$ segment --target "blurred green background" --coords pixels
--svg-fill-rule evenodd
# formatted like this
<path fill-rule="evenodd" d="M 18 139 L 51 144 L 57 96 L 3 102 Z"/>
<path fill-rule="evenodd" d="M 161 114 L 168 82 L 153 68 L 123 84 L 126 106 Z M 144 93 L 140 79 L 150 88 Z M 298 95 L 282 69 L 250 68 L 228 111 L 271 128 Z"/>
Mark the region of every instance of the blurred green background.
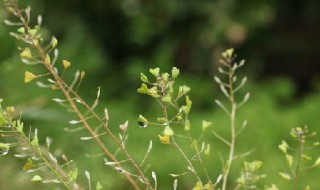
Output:
<path fill-rule="evenodd" d="M 217 0 L 188 1 L 176 0 L 155 0 L 151 1 L 137 0 L 96 0 L 92 1 L 30 0 L 21 4 L 31 4 L 33 19 L 38 13 L 43 16 L 44 32 L 47 36 L 54 35 L 59 39 L 60 58 L 72 61 L 72 70 L 86 70 L 86 77 L 82 84 L 80 94 L 92 103 L 95 99 L 97 87 L 100 86 L 102 91 L 100 107 L 108 107 L 110 114 L 110 126 L 116 130 L 121 123 L 129 119 L 129 134 L 128 147 L 137 160 L 141 160 L 151 139 L 154 143 L 154 148 L 147 162 L 151 164 L 148 173 L 156 171 L 161 189 L 171 189 L 173 180 L 167 173 L 183 173 L 187 167 L 173 148 L 159 143 L 158 136 L 163 129 L 151 126 L 145 129 L 138 128 L 136 122 L 139 113 L 151 119 L 161 112 L 158 106 L 151 98 L 135 93 L 140 84 L 140 72 L 147 73 L 150 67 L 160 67 L 162 71 L 170 71 L 173 65 L 178 67 L 182 73 L 177 83 L 189 85 L 192 89 L 190 94 L 193 104 L 191 122 L 195 135 L 200 131 L 202 119 L 214 122 L 213 129 L 228 137 L 228 119 L 214 103 L 214 99 L 224 99 L 212 77 L 217 74 L 219 55 L 225 48 L 234 47 L 238 55 L 238 60 L 245 59 L 248 64 L 240 71 L 239 76 L 248 76 L 249 82 L 242 92 L 251 91 L 250 101 L 241 109 L 238 115 L 239 124 L 244 119 L 248 119 L 248 128 L 239 136 L 236 153 L 240 154 L 252 149 L 257 149 L 250 156 L 236 160 L 231 175 L 230 184 L 238 177 L 243 161 L 261 160 L 265 162 L 261 172 L 268 175 L 260 184 L 276 183 L 281 189 L 288 189 L 288 182 L 279 178 L 278 172 L 288 169 L 284 157 L 277 148 L 283 139 L 290 142 L 289 133 L 292 127 L 308 125 L 311 130 L 320 132 L 320 117 L 319 113 L 320 101 L 320 54 L 319 50 L 320 38 L 320 1 L 314 0 L 253 1 Z M 50 99 L 59 97 L 59 93 L 37 87 L 35 83 L 23 84 L 24 71 L 29 70 L 41 74 L 41 69 L 24 65 L 19 60 L 18 44 L 8 33 L 14 29 L 0 24 L 0 98 L 5 98 L 5 105 L 14 105 L 18 110 L 23 112 L 22 117 L 28 127 L 39 128 L 42 142 L 48 135 L 54 138 L 53 150 L 62 151 L 77 162 L 83 179 L 84 169 L 92 172 L 93 180 L 100 180 L 106 189 L 128 189 L 128 184 L 116 181 L 121 175 L 104 165 L 102 158 L 87 157 L 100 152 L 93 143 L 80 141 L 81 133 L 67 133 L 62 129 L 68 126 L 67 122 L 74 118 L 62 108 L 52 103 Z M 13 151 L 10 157 L 1 157 L 0 189 L 59 189 L 59 187 L 30 184 L 22 169 L 25 160 L 12 159 Z M 204 138 L 211 144 L 212 151 L 210 157 L 204 159 L 214 180 L 221 172 L 220 154 L 226 157 L 228 149 L 210 133 Z M 319 184 L 314 179 L 319 177 L 320 168 L 307 171 L 301 179 L 302 184 L 310 184 L 313 189 L 319 188 Z M 191 189 L 196 180 L 189 175 L 179 178 L 178 189 Z M 4 19 L 6 14 L 1 3 L 0 20 Z M 313 149 L 310 154 L 320 155 L 319 149 Z"/>

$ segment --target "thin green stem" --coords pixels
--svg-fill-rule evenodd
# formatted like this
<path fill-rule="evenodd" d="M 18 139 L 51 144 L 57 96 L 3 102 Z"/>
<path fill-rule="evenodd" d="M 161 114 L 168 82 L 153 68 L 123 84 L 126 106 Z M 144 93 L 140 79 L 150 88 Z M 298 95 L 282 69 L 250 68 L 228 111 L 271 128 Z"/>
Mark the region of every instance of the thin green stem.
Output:
<path fill-rule="evenodd" d="M 299 179 L 298 181 L 299 177 L 298 179 L 299 176 L 301 164 L 303 151 L 303 144 L 301 136 L 301 134 L 298 134 L 299 150 L 298 158 L 297 163 L 297 164 L 294 174 L 294 190 L 297 190 L 298 189 Z"/>
<path fill-rule="evenodd" d="M 194 174 L 198 181 L 199 182 L 201 182 L 202 183 L 200 178 L 192 163 L 189 159 L 188 157 L 184 152 L 179 146 L 174 139 L 174 137 L 171 137 L 172 141 L 173 141 L 173 145 L 177 148 L 180 153 L 186 161 L 188 164 L 192 173 Z"/>
<path fill-rule="evenodd" d="M 200 152 L 197 145 L 194 145 L 194 147 L 196 151 L 196 155 L 205 174 L 208 182 L 209 182 L 211 181 L 207 170 L 202 159 L 200 155 Z M 188 131 L 188 136 L 191 143 L 192 143 L 192 138 L 189 132 Z"/>
<path fill-rule="evenodd" d="M 214 130 L 212 130 L 213 135 L 217 138 L 222 142 L 226 144 L 227 146 L 231 147 L 231 143 L 223 137 L 220 135 Z"/>
<path fill-rule="evenodd" d="M 223 178 L 222 190 L 226 190 L 229 172 L 232 165 L 233 157 L 234 157 L 236 138 L 235 120 L 236 116 L 236 104 L 234 96 L 235 91 L 234 93 L 233 81 L 232 79 L 234 75 L 234 71 L 231 64 L 231 60 L 228 60 L 228 66 L 229 72 L 228 70 L 229 76 L 228 74 L 229 86 L 229 100 L 231 105 L 230 122 L 230 133 L 231 131 L 230 147 L 229 154 L 224 173 Z"/>
<path fill-rule="evenodd" d="M 198 181 L 202 183 L 200 178 L 192 163 L 188 157 L 185 153 L 177 143 L 172 135 L 171 137 L 174 147 L 176 147 L 180 153 L 186 161 L 189 167 L 191 172 L 194 174 Z M 161 102 L 161 100 L 158 100 L 160 104 L 162 109 L 162 113 L 164 117 L 168 120 L 168 116 L 167 109 L 166 105 Z"/>

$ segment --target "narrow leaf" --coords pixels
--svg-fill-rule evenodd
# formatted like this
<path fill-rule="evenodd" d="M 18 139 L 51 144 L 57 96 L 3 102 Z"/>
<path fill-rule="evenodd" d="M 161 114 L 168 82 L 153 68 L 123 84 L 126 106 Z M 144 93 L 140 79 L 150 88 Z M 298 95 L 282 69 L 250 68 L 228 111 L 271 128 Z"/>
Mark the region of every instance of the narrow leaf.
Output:
<path fill-rule="evenodd" d="M 104 111 L 104 115 L 107 122 L 109 121 L 109 114 L 107 109 L 105 107 Z"/>
<path fill-rule="evenodd" d="M 149 82 L 147 76 L 146 76 L 142 73 L 140 73 L 140 78 L 142 82 L 148 83 Z"/>
<path fill-rule="evenodd" d="M 230 115 L 230 113 L 226 107 L 218 100 L 215 100 L 216 104 L 222 109 L 229 115 Z"/>
<path fill-rule="evenodd" d="M 155 173 L 156 172 L 152 171 L 152 178 L 153 178 L 155 182 L 157 182 L 157 178 Z"/>
<path fill-rule="evenodd" d="M 100 87 L 98 87 L 97 96 L 93 105 L 92 104 L 92 109 L 93 109 L 97 106 L 99 102 L 100 92 Z"/>
<path fill-rule="evenodd" d="M 39 15 L 38 14 L 37 21 L 38 26 L 41 26 L 42 22 L 42 17 L 43 16 Z"/>
<path fill-rule="evenodd" d="M 52 100 L 58 103 L 61 103 L 66 101 L 67 100 L 63 100 L 58 98 L 53 98 Z"/>
<path fill-rule="evenodd" d="M 88 181 L 89 186 L 89 190 L 91 190 L 91 182 L 90 171 L 89 173 L 86 169 L 85 174 L 85 175 Z"/>
<path fill-rule="evenodd" d="M 224 86 L 225 85 L 220 84 L 220 88 L 224 95 L 228 98 L 230 97 L 228 92 Z"/>
<path fill-rule="evenodd" d="M 214 81 L 215 79 L 216 83 L 221 84 L 222 83 L 219 77 L 215 76 L 214 77 Z"/>
<path fill-rule="evenodd" d="M 90 140 L 94 138 L 95 137 L 90 137 L 92 136 L 88 137 L 82 137 L 79 139 L 86 141 L 86 140 Z"/>
<path fill-rule="evenodd" d="M 287 180 L 291 180 L 291 176 L 287 173 L 283 172 L 280 172 L 279 175 L 283 178 Z"/>
<path fill-rule="evenodd" d="M 68 122 L 70 123 L 68 124 L 73 124 L 71 125 L 81 123 L 81 121 L 79 120 L 72 120 Z"/>
<path fill-rule="evenodd" d="M 57 164 L 57 160 L 49 151 L 49 156 L 50 160 L 51 160 L 55 163 Z"/>

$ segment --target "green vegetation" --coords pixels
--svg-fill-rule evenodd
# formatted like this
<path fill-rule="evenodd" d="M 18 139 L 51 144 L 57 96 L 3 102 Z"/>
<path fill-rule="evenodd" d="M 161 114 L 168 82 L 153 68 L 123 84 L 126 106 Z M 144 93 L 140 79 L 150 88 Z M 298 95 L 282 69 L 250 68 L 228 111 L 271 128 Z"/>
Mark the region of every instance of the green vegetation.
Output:
<path fill-rule="evenodd" d="M 67 44 L 61 44 L 42 27 L 42 17 L 38 17 L 35 26 L 30 13 L 30 8 L 20 9 L 16 0 L 5 0 L 5 6 L 11 16 L 4 22 L 8 25 L 17 25 L 10 34 L 17 39 L 22 61 L 26 65 L 18 64 L 16 53 L 0 66 L 1 87 L 0 104 L 0 147 L 2 170 L 0 177 L 0 188 L 52 189 L 56 188 L 77 189 L 217 189 L 225 190 L 230 189 L 315 189 L 319 187 L 314 178 L 319 175 L 319 144 L 314 137 L 319 123 L 318 108 L 320 97 L 315 93 L 296 103 L 292 103 L 294 87 L 288 79 L 278 79 L 258 84 L 239 73 L 238 69 L 244 66 L 244 61 L 238 61 L 233 49 L 229 49 L 222 53 L 217 75 L 209 80 L 185 74 L 177 68 L 168 69 L 169 66 L 151 68 L 147 75 L 145 66 L 132 69 L 128 75 L 137 88 L 140 95 L 136 93 L 134 88 L 123 85 L 119 78 L 111 78 L 102 85 L 95 76 L 102 58 L 94 43 L 86 45 L 79 36 L 74 39 L 70 36 L 70 41 L 74 40 L 80 51 L 72 60 L 60 58 L 72 53 Z M 116 93 L 112 88 L 116 88 L 121 92 L 118 98 L 112 98 L 110 94 Z M 139 73 L 142 84 L 138 85 Z M 16 107 L 5 106 L 8 102 Z M 214 81 L 219 85 L 215 90 Z M 294 127 L 307 125 L 311 127 Z"/>

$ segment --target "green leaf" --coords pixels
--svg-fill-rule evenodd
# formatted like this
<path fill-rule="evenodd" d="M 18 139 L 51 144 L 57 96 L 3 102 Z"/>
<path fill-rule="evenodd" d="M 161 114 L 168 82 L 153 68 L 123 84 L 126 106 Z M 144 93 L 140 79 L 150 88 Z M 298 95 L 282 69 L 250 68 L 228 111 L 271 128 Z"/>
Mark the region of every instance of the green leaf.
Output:
<path fill-rule="evenodd" d="M 8 144 L 2 143 L 0 141 L 0 155 L 7 155 L 9 151 L 10 147 Z"/>
<path fill-rule="evenodd" d="M 53 36 L 51 42 L 52 48 L 55 48 L 58 44 L 58 40 L 54 37 Z"/>
<path fill-rule="evenodd" d="M 28 34 L 29 34 L 33 37 L 35 37 L 39 30 L 37 29 L 39 28 L 35 28 L 33 29 L 28 29 Z"/>
<path fill-rule="evenodd" d="M 6 121 L 2 113 L 0 113 L 0 127 L 5 126 L 6 125 Z"/>
<path fill-rule="evenodd" d="M 0 148 L 5 149 L 9 149 L 10 148 L 8 144 L 2 143 L 0 141 Z"/>
<path fill-rule="evenodd" d="M 186 96 L 186 106 L 182 106 L 182 108 L 186 115 L 188 115 L 190 111 L 192 105 L 192 101 L 190 100 L 188 96 Z"/>
<path fill-rule="evenodd" d="M 143 123 L 148 123 L 148 121 L 144 116 L 140 115 L 139 116 L 138 121 L 145 122 Z"/>
<path fill-rule="evenodd" d="M 148 83 L 149 82 L 147 76 L 146 76 L 142 73 L 140 73 L 140 77 L 141 81 Z"/>
<path fill-rule="evenodd" d="M 244 166 L 245 170 L 251 172 L 249 173 L 254 173 L 259 169 L 260 169 L 263 163 L 264 162 L 260 161 L 254 160 L 256 161 L 248 162 L 244 162 Z"/>
<path fill-rule="evenodd" d="M 287 173 L 283 172 L 280 172 L 279 175 L 283 178 L 287 180 L 291 180 L 291 176 Z"/>
<path fill-rule="evenodd" d="M 38 141 L 38 137 L 36 136 L 35 135 L 32 141 L 31 140 L 31 145 L 35 147 L 39 147 Z"/>
<path fill-rule="evenodd" d="M 23 121 L 22 123 L 19 119 L 15 124 L 16 124 L 16 129 L 18 133 L 23 134 L 24 134 L 23 127 Z"/>
<path fill-rule="evenodd" d="M 159 76 L 160 69 L 158 67 L 156 68 L 152 68 L 154 69 L 150 68 L 149 71 L 150 73 L 156 77 Z"/>
<path fill-rule="evenodd" d="M 29 59 L 33 58 L 31 51 L 29 48 L 26 48 L 21 52 L 20 57 L 25 59 Z"/>
<path fill-rule="evenodd" d="M 245 185 L 245 179 L 244 174 L 240 174 L 242 175 L 236 179 L 236 181 L 238 184 Z"/>
<path fill-rule="evenodd" d="M 158 135 L 159 139 L 162 144 L 170 144 L 170 136 L 168 135 L 162 135 L 164 136 Z"/>
<path fill-rule="evenodd" d="M 193 190 L 203 190 L 203 188 L 202 183 L 198 181 L 196 184 L 196 186 L 191 189 Z"/>
<path fill-rule="evenodd" d="M 185 85 L 179 87 L 178 96 L 186 95 L 191 89 L 191 88 Z"/>
<path fill-rule="evenodd" d="M 289 166 L 291 167 L 293 163 L 293 157 L 291 155 L 287 154 L 286 155 L 286 159 Z"/>
<path fill-rule="evenodd" d="M 20 27 L 17 31 L 22 34 L 25 34 L 25 27 Z"/>
<path fill-rule="evenodd" d="M 174 91 L 173 86 L 173 82 L 169 82 L 168 85 L 169 93 L 171 93 L 171 95 Z"/>
<path fill-rule="evenodd" d="M 265 186 L 264 190 L 279 190 L 277 186 L 273 184 L 269 187 L 270 186 Z"/>
<path fill-rule="evenodd" d="M 312 159 L 312 157 L 304 154 L 303 153 L 302 158 L 307 161 L 313 160 Z"/>
<path fill-rule="evenodd" d="M 185 121 L 185 125 L 184 129 L 185 131 L 189 131 L 190 129 L 190 122 L 191 121 L 187 120 Z"/>
<path fill-rule="evenodd" d="M 203 120 L 202 123 L 202 130 L 203 132 L 207 130 L 206 129 L 212 125 L 212 122 L 210 122 Z"/>
<path fill-rule="evenodd" d="M 138 123 L 140 127 L 147 127 L 148 121 L 144 116 L 140 115 L 139 114 Z"/>
<path fill-rule="evenodd" d="M 255 161 L 257 160 L 253 161 L 252 163 L 257 171 L 259 169 L 262 167 L 263 162 L 261 161 Z"/>
<path fill-rule="evenodd" d="M 6 107 L 6 114 L 10 116 L 12 116 L 15 110 L 16 109 L 12 106 L 8 106 L 10 107 Z"/>
<path fill-rule="evenodd" d="M 232 48 L 228 49 L 224 52 L 222 54 L 223 57 L 227 59 L 230 59 L 233 55 L 234 50 L 235 49 Z"/>
<path fill-rule="evenodd" d="M 319 156 L 313 165 L 314 166 L 319 166 L 320 164 L 320 158 Z"/>
<path fill-rule="evenodd" d="M 282 152 L 286 154 L 287 152 L 287 148 L 289 148 L 288 144 L 283 140 L 281 144 L 280 143 L 279 148 Z"/>
<path fill-rule="evenodd" d="M 33 182 L 39 182 L 43 181 L 42 177 L 38 176 L 40 175 L 36 175 L 30 180 Z"/>
<path fill-rule="evenodd" d="M 45 60 L 44 61 L 45 65 L 50 65 L 51 63 L 51 59 L 49 55 L 50 54 L 46 54 Z"/>
<path fill-rule="evenodd" d="M 27 171 L 33 168 L 34 164 L 33 165 L 33 160 L 29 158 L 28 159 L 23 168 L 23 170 Z"/>
<path fill-rule="evenodd" d="M 161 123 L 168 123 L 168 122 L 167 118 L 163 117 L 159 117 L 161 118 L 157 118 L 157 121 Z"/>
<path fill-rule="evenodd" d="M 77 178 L 78 174 L 78 168 L 74 168 L 73 170 L 70 170 L 69 175 L 70 182 L 75 182 Z"/>
<path fill-rule="evenodd" d="M 170 94 L 168 94 L 164 96 L 161 100 L 163 102 L 169 103 L 173 101 L 172 100 Z"/>
<path fill-rule="evenodd" d="M 174 135 L 174 131 L 172 130 L 170 126 L 166 126 L 164 131 L 163 134 L 169 136 L 170 136 Z"/>
<path fill-rule="evenodd" d="M 212 183 L 211 182 L 207 182 L 209 183 L 205 184 L 204 189 L 207 190 L 214 190 L 213 187 Z"/>
<path fill-rule="evenodd" d="M 179 69 L 178 69 L 175 67 L 173 67 L 171 73 L 173 79 L 177 78 L 179 74 Z"/>
<path fill-rule="evenodd" d="M 143 94 L 148 94 L 149 90 L 146 84 L 144 83 L 143 82 L 138 90 L 137 88 L 137 92 Z"/>
<path fill-rule="evenodd" d="M 168 83 L 169 78 L 169 74 L 167 73 L 162 73 L 162 78 L 165 83 Z"/>
<path fill-rule="evenodd" d="M 155 98 L 161 97 L 160 96 L 158 93 L 157 87 L 153 87 L 149 89 L 147 94 Z"/>
<path fill-rule="evenodd" d="M 210 152 L 210 148 L 211 150 L 210 145 L 211 144 L 207 144 L 206 148 L 203 153 L 208 156 L 209 156 Z"/>
<path fill-rule="evenodd" d="M 99 180 L 96 185 L 96 190 L 102 190 L 103 188 L 100 183 Z"/>

